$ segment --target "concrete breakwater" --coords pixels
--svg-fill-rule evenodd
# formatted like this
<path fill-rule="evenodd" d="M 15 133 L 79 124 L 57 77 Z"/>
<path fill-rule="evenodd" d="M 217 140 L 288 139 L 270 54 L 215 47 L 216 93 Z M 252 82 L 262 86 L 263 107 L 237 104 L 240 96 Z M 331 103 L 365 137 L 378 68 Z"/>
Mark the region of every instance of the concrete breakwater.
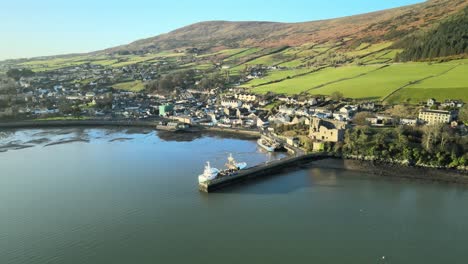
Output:
<path fill-rule="evenodd" d="M 259 177 L 273 175 L 279 173 L 285 169 L 297 166 L 301 164 L 316 160 L 326 159 L 331 157 L 329 154 L 321 152 L 322 153 L 317 153 L 302 155 L 303 156 L 290 157 L 268 163 L 262 164 L 240 171 L 237 175 L 229 176 L 217 179 L 207 182 L 203 183 L 199 183 L 199 190 L 208 193 L 235 184 L 251 179 Z"/>

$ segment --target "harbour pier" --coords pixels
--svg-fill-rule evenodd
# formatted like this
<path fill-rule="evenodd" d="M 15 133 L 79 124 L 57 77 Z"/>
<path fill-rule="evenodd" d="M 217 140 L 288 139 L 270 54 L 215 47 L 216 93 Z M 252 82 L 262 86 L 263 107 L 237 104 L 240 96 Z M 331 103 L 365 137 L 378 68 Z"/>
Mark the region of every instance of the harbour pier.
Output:
<path fill-rule="evenodd" d="M 284 170 L 288 168 L 294 167 L 314 160 L 326 159 L 332 157 L 327 153 L 322 152 L 318 153 L 307 154 L 299 156 L 289 157 L 283 159 L 262 164 L 240 171 L 238 174 L 226 177 L 218 178 L 207 182 L 199 183 L 199 191 L 209 193 L 226 187 L 259 177 L 272 175 L 277 174 Z"/>

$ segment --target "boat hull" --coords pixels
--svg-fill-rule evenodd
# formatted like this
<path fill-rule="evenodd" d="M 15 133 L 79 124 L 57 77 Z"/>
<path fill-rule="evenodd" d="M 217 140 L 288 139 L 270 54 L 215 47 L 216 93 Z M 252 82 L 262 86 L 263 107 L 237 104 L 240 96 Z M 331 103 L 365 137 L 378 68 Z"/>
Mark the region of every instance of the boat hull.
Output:
<path fill-rule="evenodd" d="M 261 139 L 260 138 L 257 142 L 258 145 L 264 149 L 269 152 L 274 152 L 275 150 L 275 148 L 271 146 L 268 146 L 264 144 L 263 143 Z"/>

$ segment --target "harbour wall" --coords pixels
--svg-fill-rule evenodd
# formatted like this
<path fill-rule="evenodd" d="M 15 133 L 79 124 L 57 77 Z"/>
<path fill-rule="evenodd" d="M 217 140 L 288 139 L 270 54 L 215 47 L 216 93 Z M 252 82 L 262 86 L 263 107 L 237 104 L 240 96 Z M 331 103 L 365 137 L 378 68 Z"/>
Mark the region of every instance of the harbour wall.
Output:
<path fill-rule="evenodd" d="M 259 177 L 272 175 L 279 173 L 285 169 L 292 167 L 295 167 L 303 163 L 309 162 L 315 160 L 325 159 L 331 157 L 329 154 L 321 152 L 322 153 L 317 153 L 302 155 L 303 156 L 290 157 L 264 164 L 262 164 L 240 171 L 237 175 L 229 176 L 213 180 L 206 183 L 199 183 L 199 190 L 207 193 L 215 191 L 231 185 L 237 184 L 241 182 Z"/>

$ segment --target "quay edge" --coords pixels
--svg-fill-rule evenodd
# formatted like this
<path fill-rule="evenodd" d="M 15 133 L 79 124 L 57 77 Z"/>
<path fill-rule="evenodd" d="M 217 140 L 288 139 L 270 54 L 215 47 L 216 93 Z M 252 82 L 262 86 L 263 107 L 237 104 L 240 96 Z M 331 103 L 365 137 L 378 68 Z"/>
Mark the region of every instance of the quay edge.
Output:
<path fill-rule="evenodd" d="M 239 172 L 237 175 L 227 177 L 213 180 L 206 183 L 199 183 L 199 191 L 209 193 L 247 180 L 252 179 L 259 177 L 273 175 L 278 173 L 287 168 L 293 167 L 309 161 L 324 159 L 332 157 L 332 155 L 324 152 L 319 153 L 305 154 L 305 155 L 294 157 L 290 157 L 276 161 L 268 163 L 255 166 Z"/>

